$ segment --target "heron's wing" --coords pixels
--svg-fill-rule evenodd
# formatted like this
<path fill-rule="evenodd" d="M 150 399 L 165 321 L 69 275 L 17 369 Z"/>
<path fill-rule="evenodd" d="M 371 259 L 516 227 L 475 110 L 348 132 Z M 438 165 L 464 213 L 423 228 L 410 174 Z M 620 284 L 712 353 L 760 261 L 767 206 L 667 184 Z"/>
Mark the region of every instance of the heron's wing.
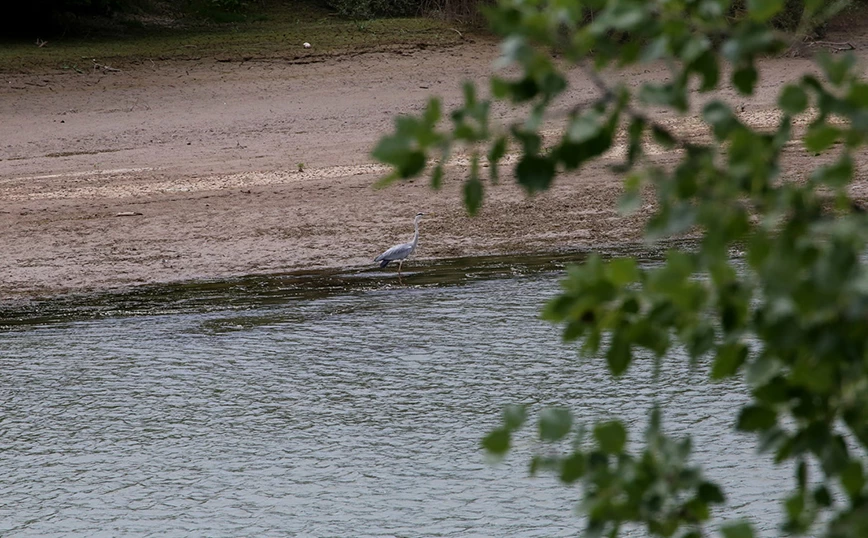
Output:
<path fill-rule="evenodd" d="M 374 261 L 391 260 L 400 260 L 406 258 L 412 250 L 412 243 L 406 243 L 393 246 L 377 257 Z"/>

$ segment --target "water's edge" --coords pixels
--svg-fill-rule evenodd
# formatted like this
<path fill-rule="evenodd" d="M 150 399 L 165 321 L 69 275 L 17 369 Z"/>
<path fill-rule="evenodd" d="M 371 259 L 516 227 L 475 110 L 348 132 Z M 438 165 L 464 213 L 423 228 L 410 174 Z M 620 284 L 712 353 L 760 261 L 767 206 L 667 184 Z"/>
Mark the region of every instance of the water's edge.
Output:
<path fill-rule="evenodd" d="M 298 299 L 318 299 L 388 286 L 455 286 L 469 282 L 563 270 L 569 264 L 580 263 L 593 253 L 609 258 L 630 255 L 642 261 L 659 260 L 665 250 L 677 246 L 690 248 L 691 241 L 680 241 L 655 244 L 632 243 L 607 246 L 603 248 L 535 253 L 448 258 L 416 261 L 406 267 L 399 284 L 396 269 L 391 267 L 384 270 L 375 267 L 338 268 L 290 272 L 267 275 L 255 275 L 215 280 L 200 280 L 167 284 L 147 284 L 125 289 L 61 295 L 22 302 L 0 303 L 0 331 L 36 325 L 118 316 L 158 314 L 231 308 L 243 309 L 265 304 L 275 304 Z"/>

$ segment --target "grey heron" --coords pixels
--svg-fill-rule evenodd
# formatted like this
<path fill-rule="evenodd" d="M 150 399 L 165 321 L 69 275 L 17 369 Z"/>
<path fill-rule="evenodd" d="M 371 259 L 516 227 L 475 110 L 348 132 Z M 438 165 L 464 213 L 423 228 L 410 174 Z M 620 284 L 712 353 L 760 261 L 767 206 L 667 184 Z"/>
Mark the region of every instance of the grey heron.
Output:
<path fill-rule="evenodd" d="M 380 268 L 384 268 L 394 261 L 399 262 L 398 271 L 398 277 L 400 282 L 402 264 L 409 256 L 413 254 L 417 246 L 419 237 L 419 221 L 425 215 L 421 212 L 416 214 L 414 221 L 415 233 L 411 242 L 396 245 L 390 248 L 375 258 L 374 262 L 379 262 Z"/>

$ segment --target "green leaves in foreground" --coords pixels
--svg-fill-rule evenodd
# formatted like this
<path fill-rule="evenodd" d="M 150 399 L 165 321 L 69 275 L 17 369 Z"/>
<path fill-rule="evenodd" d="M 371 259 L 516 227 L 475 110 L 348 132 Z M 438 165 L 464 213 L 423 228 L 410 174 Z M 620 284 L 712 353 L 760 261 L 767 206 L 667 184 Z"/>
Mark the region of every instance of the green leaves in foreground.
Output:
<path fill-rule="evenodd" d="M 539 439 L 545 441 L 558 441 L 568 434 L 572 425 L 572 416 L 568 410 L 557 408 L 550 408 L 543 411 L 540 416 L 539 423 Z"/>
<path fill-rule="evenodd" d="M 495 456 L 503 456 L 509 450 L 510 446 L 512 433 L 522 427 L 526 419 L 526 411 L 524 406 L 512 405 L 504 408 L 503 413 L 503 423 L 502 427 L 495 429 L 483 438 L 482 443 L 482 448 L 487 452 Z"/>
<path fill-rule="evenodd" d="M 721 533 L 724 538 L 753 538 L 754 534 L 750 524 L 743 522 L 733 523 L 725 525 L 721 529 Z"/>
<path fill-rule="evenodd" d="M 440 99 L 432 98 L 429 102 L 425 112 L 421 117 L 405 116 L 398 116 L 395 121 L 396 130 L 394 134 L 382 138 L 372 152 L 374 158 L 395 168 L 395 172 L 380 182 L 384 185 L 396 178 L 408 179 L 416 176 L 422 172 L 426 166 L 428 149 L 435 144 L 442 143 L 444 138 L 434 130 L 441 117 Z"/>
<path fill-rule="evenodd" d="M 584 505 L 588 517 L 587 536 L 596 536 L 613 531 L 626 523 L 644 525 L 651 535 L 670 536 L 682 528 L 696 528 L 711 518 L 711 507 L 725 501 L 719 486 L 705 480 L 698 469 L 689 465 L 690 443 L 688 439 L 675 440 L 662 433 L 659 411 L 654 409 L 645 436 L 645 448 L 635 455 L 627 452 L 627 430 L 620 421 L 603 421 L 594 425 L 592 443 L 585 439 L 583 427 L 577 428 L 571 450 L 560 455 L 549 451 L 533 457 L 530 470 L 532 475 L 544 472 L 553 473 L 565 485 L 580 483 L 584 492 Z M 542 410 L 538 420 L 540 440 L 548 443 L 565 440 L 571 431 L 573 419 L 568 410 L 557 408 Z M 483 444 L 490 453 L 500 456 L 504 453 L 497 441 L 506 435 L 515 436 L 522 421 L 511 418 L 517 408 L 511 407 L 505 412 L 503 425 L 487 436 Z M 490 450 L 488 443 L 496 446 L 496 450 Z"/>
<path fill-rule="evenodd" d="M 561 326 L 564 341 L 576 343 L 614 376 L 626 376 L 635 361 L 652 361 L 655 373 L 680 356 L 717 382 L 744 382 L 751 399 L 735 412 L 734 428 L 755 435 L 759 449 L 779 463 L 793 462 L 797 484 L 782 507 L 785 532 L 860 538 L 868 535 L 868 457 L 868 266 L 868 216 L 854 195 L 864 196 L 864 189 L 854 187 L 868 138 L 868 87 L 851 52 L 817 54 L 818 69 L 790 75 L 777 96 L 778 114 L 751 115 L 752 98 L 763 77 L 768 58 L 786 46 L 774 26 L 789 20 L 806 32 L 847 2 L 768 0 L 725 1 L 597 0 L 590 2 L 545 2 L 514 0 L 490 8 L 492 27 L 503 35 L 502 76 L 490 79 L 490 96 L 479 96 L 473 83 L 463 85 L 463 102 L 446 115 L 435 98 L 419 116 L 397 118 L 394 133 L 381 139 L 373 155 L 393 168 L 385 182 L 416 177 L 430 169 L 435 188 L 464 160 L 462 198 L 470 214 L 479 211 L 506 161 L 517 184 L 530 195 L 549 190 L 565 174 L 568 181 L 586 181 L 581 172 L 593 164 L 594 181 L 602 174 L 626 178 L 620 208 L 625 212 L 641 210 L 645 242 L 673 246 L 659 264 L 640 264 L 630 256 L 610 260 L 595 254 L 565 272 L 560 293 L 546 304 L 541 317 Z M 587 440 L 568 409 L 552 408 L 539 413 L 534 438 L 547 452 L 532 459 L 531 472 L 551 472 L 566 484 L 582 484 L 589 535 L 616 534 L 624 522 L 643 523 L 650 535 L 696 537 L 723 493 L 686 462 L 691 443 L 663 436 L 655 412 L 643 444 L 631 452 L 626 427 L 616 419 L 596 424 Z M 481 443 L 489 454 L 504 456 L 513 445 L 526 416 L 515 408 Z M 738 522 L 721 528 L 724 538 L 753 538 L 750 524 Z M 718 92 L 723 84 L 739 93 L 738 105 L 720 93 L 696 103 L 696 92 Z M 496 108 L 506 120 L 500 125 L 489 114 Z M 816 469 L 819 476 L 807 481 L 807 468 Z M 573 448 L 562 455 L 551 455 L 571 443 Z M 831 496 L 834 489 L 845 493 L 846 500 Z M 730 66 L 728 79 L 721 76 L 723 64 Z"/>

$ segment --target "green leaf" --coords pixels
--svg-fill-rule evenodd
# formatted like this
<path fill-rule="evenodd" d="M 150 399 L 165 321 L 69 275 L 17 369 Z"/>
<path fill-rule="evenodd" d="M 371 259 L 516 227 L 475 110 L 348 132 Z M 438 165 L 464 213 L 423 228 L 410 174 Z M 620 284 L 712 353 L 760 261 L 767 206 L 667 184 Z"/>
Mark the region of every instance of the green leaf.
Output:
<path fill-rule="evenodd" d="M 675 147 L 676 141 L 672 134 L 667 130 L 655 124 L 653 124 L 651 131 L 653 140 L 664 148 L 667 149 L 671 149 Z"/>
<path fill-rule="evenodd" d="M 484 192 L 483 184 L 478 177 L 472 177 L 464 183 L 464 202 L 469 214 L 474 215 L 477 213 L 482 204 Z"/>
<path fill-rule="evenodd" d="M 630 346 L 630 342 L 628 341 L 624 331 L 618 330 L 614 335 L 606 355 L 608 366 L 611 373 L 616 377 L 622 375 L 627 369 L 631 361 L 632 357 Z"/>
<path fill-rule="evenodd" d="M 567 86 L 566 80 L 559 74 L 553 71 L 552 71 L 545 74 L 540 83 L 540 89 L 548 100 L 554 97 L 561 93 Z"/>
<path fill-rule="evenodd" d="M 541 319 L 553 322 L 559 322 L 565 319 L 576 302 L 576 297 L 569 295 L 563 294 L 556 296 L 548 301 L 544 307 L 541 314 Z"/>
<path fill-rule="evenodd" d="M 642 3 L 632 2 L 615 2 L 606 14 L 606 21 L 613 29 L 629 31 L 636 28 L 645 21 L 645 11 Z"/>
<path fill-rule="evenodd" d="M 813 493 L 814 499 L 816 504 L 821 507 L 826 508 L 830 507 L 832 504 L 832 499 L 830 491 L 826 487 L 821 485 L 816 488 Z"/>
<path fill-rule="evenodd" d="M 500 136 L 495 141 L 490 148 L 487 156 L 489 163 L 490 178 L 493 183 L 497 182 L 499 175 L 499 161 L 505 156 L 507 149 L 507 138 L 504 136 Z"/>
<path fill-rule="evenodd" d="M 503 455 L 510 449 L 510 431 L 504 428 L 498 428 L 484 437 L 481 444 L 484 450 L 495 455 Z"/>
<path fill-rule="evenodd" d="M 844 154 L 839 160 L 832 164 L 818 167 L 811 175 L 811 180 L 835 188 L 840 188 L 849 184 L 853 177 L 854 171 L 854 164 L 849 154 Z"/>
<path fill-rule="evenodd" d="M 744 431 L 757 431 L 769 429 L 776 424 L 777 418 L 775 411 L 767 407 L 755 405 L 743 407 L 740 413 L 737 424 L 737 429 Z"/>
<path fill-rule="evenodd" d="M 431 181 L 431 185 L 432 189 L 437 190 L 442 186 L 442 182 L 444 174 L 444 168 L 442 163 L 438 163 L 434 168 L 432 172 Z"/>
<path fill-rule="evenodd" d="M 699 498 L 706 503 L 711 504 L 721 504 L 725 502 L 725 498 L 721 490 L 716 484 L 709 482 L 704 482 L 700 484 L 697 493 Z"/>
<path fill-rule="evenodd" d="M 637 263 L 634 258 L 615 258 L 608 263 L 606 269 L 606 273 L 610 281 L 618 287 L 638 281 L 640 275 Z"/>
<path fill-rule="evenodd" d="M 545 471 L 556 472 L 560 470 L 561 463 L 559 458 L 552 456 L 548 456 L 534 455 L 531 460 L 529 471 L 532 477 L 536 476 L 541 471 Z"/>
<path fill-rule="evenodd" d="M 537 155 L 529 155 L 525 154 L 516 167 L 515 172 L 518 182 L 530 194 L 546 190 L 548 189 L 555 175 L 555 165 L 550 159 Z"/>
<path fill-rule="evenodd" d="M 811 125 L 803 140 L 804 145 L 809 152 L 816 153 L 822 152 L 832 146 L 841 134 L 839 129 L 825 123 L 817 123 Z"/>
<path fill-rule="evenodd" d="M 522 405 L 508 405 L 503 410 L 503 419 L 504 427 L 509 430 L 516 430 L 522 427 L 526 419 L 526 408 Z"/>
<path fill-rule="evenodd" d="M 572 415 L 567 409 L 559 408 L 547 408 L 540 413 L 539 422 L 539 436 L 542 441 L 558 441 L 568 434 L 572 425 Z"/>
<path fill-rule="evenodd" d="M 561 464 L 560 477 L 561 482 L 568 484 L 572 484 L 583 476 L 585 471 L 585 458 L 582 453 L 576 452 L 563 460 Z"/>
<path fill-rule="evenodd" d="M 808 101 L 806 92 L 799 86 L 788 84 L 782 90 L 778 100 L 779 107 L 785 112 L 792 115 L 796 115 L 802 113 L 807 107 Z"/>
<path fill-rule="evenodd" d="M 707 503 L 695 498 L 685 503 L 683 510 L 684 510 L 685 519 L 692 521 L 707 521 L 710 517 L 710 510 Z"/>
<path fill-rule="evenodd" d="M 498 77 L 490 77 L 491 95 L 497 99 L 504 99 L 511 95 L 512 88 L 510 82 Z"/>
<path fill-rule="evenodd" d="M 410 135 L 401 133 L 401 127 L 399 127 L 399 134 L 383 137 L 372 152 L 374 158 L 384 163 L 393 165 L 399 177 L 405 179 L 417 176 L 425 168 L 426 160 L 426 154 L 420 150 L 411 148 Z"/>
<path fill-rule="evenodd" d="M 769 382 L 780 371 L 781 367 L 780 363 L 772 357 L 760 355 L 748 365 L 745 375 L 745 379 L 749 385 L 756 387 L 761 386 Z"/>
<path fill-rule="evenodd" d="M 856 63 L 856 58 L 852 53 L 847 52 L 835 58 L 829 52 L 823 51 L 818 53 L 816 59 L 822 68 L 826 76 L 832 84 L 838 86 L 842 85 Z"/>
<path fill-rule="evenodd" d="M 441 107 L 440 100 L 435 97 L 431 97 L 424 113 L 423 120 L 429 127 L 433 127 L 441 118 Z"/>
<path fill-rule="evenodd" d="M 431 188 L 437 191 L 443 184 L 443 163 L 437 163 L 437 165 L 431 173 Z"/>
<path fill-rule="evenodd" d="M 400 135 L 389 135 L 381 138 L 379 142 L 372 152 L 372 156 L 379 161 L 386 164 L 397 165 L 403 161 L 410 148 L 410 141 L 406 136 Z"/>
<path fill-rule="evenodd" d="M 702 82 L 699 89 L 700 93 L 710 91 L 716 88 L 719 80 L 720 75 L 717 57 L 711 51 L 707 51 L 689 65 L 692 71 L 698 73 L 702 78 Z"/>
<path fill-rule="evenodd" d="M 511 130 L 512 134 L 519 142 L 522 145 L 522 149 L 525 154 L 534 155 L 538 153 L 541 147 L 542 140 L 540 136 L 537 132 L 526 130 L 514 125 Z"/>
<path fill-rule="evenodd" d="M 765 22 L 775 15 L 780 12 L 784 5 L 784 0 L 748 0 L 747 4 L 749 16 L 754 20 L 760 22 Z"/>
<path fill-rule="evenodd" d="M 868 107 L 868 84 L 860 82 L 855 82 L 850 85 L 850 89 L 847 95 L 847 101 L 858 107 L 863 108 Z"/>
<path fill-rule="evenodd" d="M 686 338 L 685 343 L 687 347 L 690 357 L 696 359 L 706 354 L 714 347 L 715 339 L 715 332 L 713 327 L 707 323 L 700 322 L 694 326 L 691 330 L 686 333 Z M 714 378 L 714 372 L 711 377 Z"/>
<path fill-rule="evenodd" d="M 698 36 L 690 38 L 686 41 L 679 54 L 682 61 L 689 64 L 695 61 L 711 49 L 711 41 L 705 36 Z"/>
<path fill-rule="evenodd" d="M 526 77 L 516 82 L 510 83 L 508 87 L 508 93 L 513 103 L 523 103 L 531 100 L 539 94 L 540 89 L 537 83 L 533 78 Z"/>
<path fill-rule="evenodd" d="M 730 134 L 739 124 L 729 107 L 725 104 L 719 101 L 710 101 L 703 109 L 703 118 L 713 129 L 715 137 L 719 140 L 725 140 Z"/>
<path fill-rule="evenodd" d="M 856 499 L 860 497 L 865 486 L 864 470 L 860 461 L 852 458 L 840 475 L 840 480 L 843 487 L 846 492 L 851 499 Z"/>
<path fill-rule="evenodd" d="M 768 25 L 754 22 L 750 24 L 741 24 L 736 27 L 735 34 L 726 41 L 721 50 L 724 56 L 733 64 L 740 65 L 746 61 L 751 61 L 757 54 L 773 53 L 782 46 L 781 40 L 777 39 L 772 28 Z"/>
<path fill-rule="evenodd" d="M 597 424 L 594 428 L 593 434 L 599 445 L 602 452 L 609 454 L 622 454 L 628 437 L 626 431 L 622 423 L 618 421 L 611 421 Z"/>
<path fill-rule="evenodd" d="M 831 440 L 827 441 L 823 447 L 820 456 L 821 464 L 824 474 L 828 477 L 833 477 L 840 474 L 846 467 L 850 460 L 845 441 L 842 436 L 833 436 Z"/>
<path fill-rule="evenodd" d="M 753 538 L 754 534 L 752 528 L 748 522 L 740 522 L 738 523 L 733 523 L 725 525 L 721 527 L 721 532 L 725 538 Z"/>
<path fill-rule="evenodd" d="M 409 179 L 417 176 L 424 170 L 426 163 L 426 154 L 419 150 L 415 150 L 406 154 L 406 158 L 402 162 L 398 164 L 398 172 L 402 179 Z"/>
<path fill-rule="evenodd" d="M 785 499 L 785 507 L 788 517 L 791 522 L 797 522 L 805 509 L 805 499 L 803 493 L 797 493 Z"/>
<path fill-rule="evenodd" d="M 733 376 L 746 361 L 748 354 L 748 348 L 743 342 L 728 342 L 718 347 L 717 354 L 713 363 L 711 375 L 712 379 L 722 379 Z"/>
<path fill-rule="evenodd" d="M 745 95 L 750 95 L 753 93 L 758 77 L 757 71 L 753 65 L 746 65 L 735 70 L 732 75 L 732 79 L 733 85 L 737 88 L 739 92 Z"/>
<path fill-rule="evenodd" d="M 602 128 L 602 117 L 601 113 L 595 110 L 591 110 L 573 119 L 570 123 L 567 129 L 567 137 L 570 142 L 577 143 L 583 142 L 592 138 L 598 134 Z"/>
<path fill-rule="evenodd" d="M 553 150 L 552 158 L 562 163 L 567 170 L 572 170 L 577 168 L 585 162 L 602 154 L 611 147 L 612 137 L 613 132 L 610 128 L 599 129 L 596 135 L 580 143 L 575 143 L 565 140 Z"/>
<path fill-rule="evenodd" d="M 677 110 L 682 111 L 686 109 L 684 89 L 674 84 L 660 84 L 644 83 L 640 89 L 638 97 L 643 104 L 665 106 L 674 108 Z"/>
<path fill-rule="evenodd" d="M 640 192 L 636 189 L 627 189 L 618 200 L 617 210 L 619 214 L 623 216 L 627 216 L 632 214 L 640 208 L 642 200 Z"/>
<path fill-rule="evenodd" d="M 463 84 L 463 91 L 465 104 L 466 108 L 472 108 L 476 103 L 476 92 L 475 85 L 470 81 L 465 81 Z"/>

